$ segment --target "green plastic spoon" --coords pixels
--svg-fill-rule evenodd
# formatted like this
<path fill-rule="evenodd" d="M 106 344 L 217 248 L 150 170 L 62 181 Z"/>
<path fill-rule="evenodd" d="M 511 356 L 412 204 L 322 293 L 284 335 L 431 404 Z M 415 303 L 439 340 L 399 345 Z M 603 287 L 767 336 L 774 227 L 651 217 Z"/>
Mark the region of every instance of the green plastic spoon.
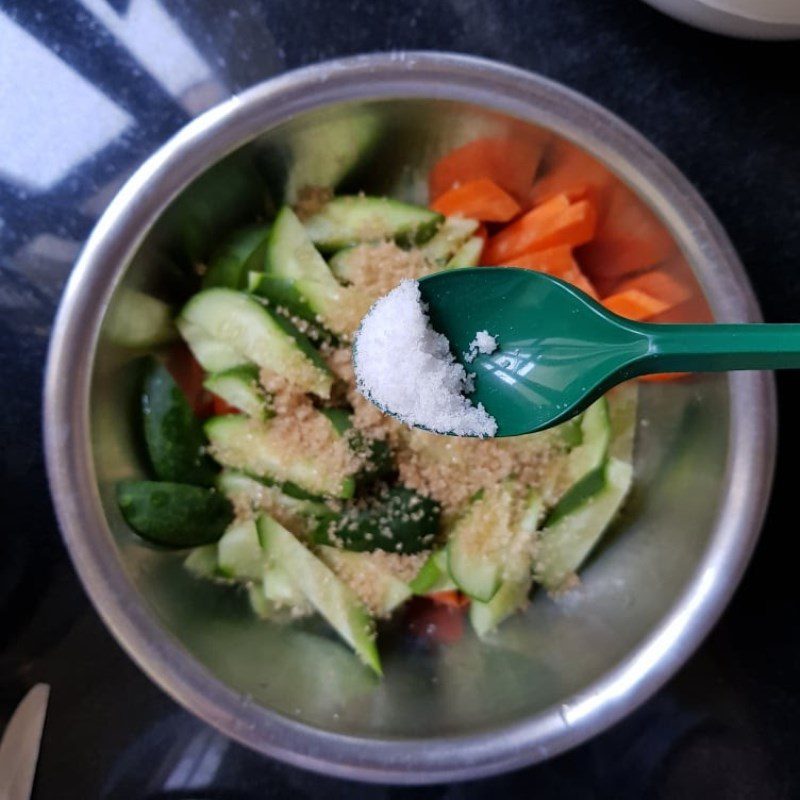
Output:
<path fill-rule="evenodd" d="M 475 392 L 469 396 L 475 404 L 480 402 L 498 423 L 498 436 L 512 436 L 541 430 L 562 422 L 580 412 L 610 388 L 630 378 L 651 373 L 800 368 L 800 324 L 651 324 L 634 322 L 611 313 L 573 286 L 544 274 L 525 269 L 480 267 L 437 272 L 418 281 L 423 301 L 428 304 L 432 327 L 449 339 L 452 351 L 460 360 L 479 330 L 497 337 L 498 349 L 490 355 L 480 355 L 466 368 L 476 374 Z"/>

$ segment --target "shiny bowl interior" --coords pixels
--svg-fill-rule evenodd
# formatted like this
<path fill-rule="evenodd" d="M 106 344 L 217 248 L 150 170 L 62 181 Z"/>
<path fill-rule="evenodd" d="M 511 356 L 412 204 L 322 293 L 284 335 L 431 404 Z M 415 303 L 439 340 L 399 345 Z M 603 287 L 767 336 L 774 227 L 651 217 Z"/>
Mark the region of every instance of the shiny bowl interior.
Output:
<path fill-rule="evenodd" d="M 314 67 L 256 87 L 193 122 L 139 170 L 103 217 L 75 268 L 55 328 L 47 378 L 46 421 L 48 468 L 62 528 L 77 568 L 101 615 L 134 659 L 177 700 L 228 734 L 261 751 L 310 768 L 357 778 L 414 783 L 480 775 L 543 759 L 589 737 L 644 700 L 680 666 L 716 619 L 738 581 L 755 542 L 771 479 L 775 417 L 770 377 L 754 374 L 698 376 L 691 381 L 643 385 L 634 492 L 619 523 L 584 572 L 582 588 L 557 603 L 539 592 L 527 612 L 507 622 L 489 645 L 467 635 L 453 647 L 432 650 L 419 647 L 398 628 L 384 637 L 385 680 L 376 681 L 322 625 L 283 628 L 255 621 L 241 596 L 192 579 L 181 569 L 181 556 L 148 548 L 126 528 L 113 497 L 117 480 L 146 475 L 135 417 L 139 350 L 120 345 L 103 319 L 130 287 L 178 302 L 181 267 L 204 260 L 223 233 L 268 211 L 264 199 L 279 192 L 294 137 L 311 128 L 323 143 L 330 120 L 368 111 L 380 120 L 381 140 L 358 179 L 360 188 L 426 202 L 426 168 L 449 147 L 487 133 L 559 137 L 590 153 L 639 195 L 672 235 L 677 259 L 696 288 L 696 313 L 727 321 L 757 320 L 758 312 L 736 256 L 710 212 L 686 181 L 636 133 L 588 101 L 534 76 L 479 60 L 432 54 L 360 58 Z"/>

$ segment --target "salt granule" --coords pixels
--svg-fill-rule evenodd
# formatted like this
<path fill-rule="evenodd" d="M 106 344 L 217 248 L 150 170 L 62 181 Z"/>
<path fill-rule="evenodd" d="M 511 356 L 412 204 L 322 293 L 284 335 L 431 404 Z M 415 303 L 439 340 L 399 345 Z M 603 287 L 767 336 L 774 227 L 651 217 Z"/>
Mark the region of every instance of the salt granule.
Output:
<path fill-rule="evenodd" d="M 498 424 L 486 411 L 482 404 L 474 405 L 465 396 L 471 390 L 474 376 L 467 374 L 463 366 L 455 361 L 445 336 L 433 330 L 416 281 L 405 280 L 389 293 L 377 301 L 363 320 L 357 333 L 353 356 L 358 389 L 364 396 L 408 425 L 421 426 L 434 432 L 479 437 L 495 436 Z"/>
<path fill-rule="evenodd" d="M 470 344 L 469 349 L 463 356 L 464 360 L 468 363 L 474 361 L 478 354 L 491 354 L 497 350 L 498 346 L 496 337 L 489 334 L 487 330 L 483 330 L 476 333 L 475 337 Z"/>

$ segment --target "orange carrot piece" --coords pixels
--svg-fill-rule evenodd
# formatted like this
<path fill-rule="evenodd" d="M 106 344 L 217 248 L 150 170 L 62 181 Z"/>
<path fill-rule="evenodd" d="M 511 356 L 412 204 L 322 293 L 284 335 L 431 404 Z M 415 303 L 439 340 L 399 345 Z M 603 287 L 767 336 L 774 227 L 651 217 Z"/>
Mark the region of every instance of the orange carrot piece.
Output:
<path fill-rule="evenodd" d="M 504 264 L 510 259 L 524 252 L 547 249 L 560 245 L 577 246 L 590 240 L 594 234 L 596 223 L 596 213 L 592 204 L 585 200 L 571 204 L 566 195 L 562 194 L 533 209 L 490 239 L 484 254 L 484 261 L 488 264 Z"/>
<path fill-rule="evenodd" d="M 453 644 L 461 638 L 464 632 L 464 608 L 449 606 L 433 603 L 427 598 L 412 598 L 405 613 L 409 632 L 420 639 L 435 644 Z"/>
<path fill-rule="evenodd" d="M 584 246 L 579 254 L 583 265 L 590 277 L 602 277 L 606 280 L 619 279 L 653 266 L 666 259 L 676 251 L 670 236 L 662 224 L 637 196 L 624 186 L 616 186 L 610 195 L 608 207 L 592 241 Z"/>
<path fill-rule="evenodd" d="M 572 249 L 567 246 L 560 246 L 546 250 L 527 252 L 509 259 L 507 266 L 534 270 L 549 274 L 571 283 L 595 299 L 598 297 L 594 287 L 582 271 L 572 255 Z"/>
<path fill-rule="evenodd" d="M 667 303 L 672 307 L 676 306 L 690 299 L 694 293 L 692 287 L 679 280 L 665 269 L 655 268 L 626 279 L 616 285 L 614 294 L 630 290 L 640 290 Z"/>
<path fill-rule="evenodd" d="M 529 192 L 541 158 L 542 146 L 541 142 L 521 137 L 482 137 L 449 152 L 434 165 L 429 175 L 429 195 L 431 200 L 435 200 L 453 187 L 482 178 L 488 178 L 518 200 L 524 200 Z"/>
<path fill-rule="evenodd" d="M 211 396 L 213 412 L 215 416 L 234 414 L 238 414 L 241 413 L 239 409 L 232 405 L 222 398 L 213 394 Z"/>
<path fill-rule="evenodd" d="M 666 311 L 671 305 L 638 289 L 631 289 L 613 295 L 604 299 L 603 304 L 606 308 L 614 313 L 627 318 L 640 321 L 648 319 Z"/>
<path fill-rule="evenodd" d="M 674 381 L 689 377 L 692 373 L 678 372 L 673 373 L 656 373 L 648 375 L 640 376 L 638 380 L 645 382 L 650 382 L 657 383 Z"/>
<path fill-rule="evenodd" d="M 489 237 L 487 228 L 482 222 L 474 232 L 472 236 L 481 237 L 485 245 Z"/>
<path fill-rule="evenodd" d="M 446 216 L 460 215 L 482 221 L 495 222 L 506 222 L 516 216 L 521 210 L 516 200 L 493 181 L 487 178 L 481 178 L 453 187 L 440 196 L 431 204 L 431 208 Z"/>
<path fill-rule="evenodd" d="M 462 608 L 467 607 L 470 603 L 470 598 L 464 594 L 457 590 L 445 590 L 433 593 L 427 596 L 436 604 L 456 608 Z"/>
<path fill-rule="evenodd" d="M 166 366 L 178 386 L 182 391 L 196 416 L 203 418 L 210 416 L 213 412 L 210 394 L 202 387 L 205 376 L 203 368 L 197 361 L 187 346 L 181 342 L 171 347 L 167 354 L 166 361 Z"/>
<path fill-rule="evenodd" d="M 541 171 L 541 176 L 537 178 L 529 194 L 529 204 L 533 206 L 544 202 L 559 194 L 566 194 L 571 201 L 591 199 L 600 213 L 604 207 L 604 197 L 614 178 L 606 167 L 568 141 L 555 140 L 545 154 Z"/>

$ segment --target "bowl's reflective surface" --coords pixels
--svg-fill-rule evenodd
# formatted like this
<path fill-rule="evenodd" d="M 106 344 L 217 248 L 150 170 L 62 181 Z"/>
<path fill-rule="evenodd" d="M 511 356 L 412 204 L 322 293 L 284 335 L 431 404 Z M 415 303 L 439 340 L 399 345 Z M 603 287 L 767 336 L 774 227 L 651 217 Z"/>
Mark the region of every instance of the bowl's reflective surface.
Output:
<path fill-rule="evenodd" d="M 636 486 L 622 519 L 583 573 L 583 587 L 557 603 L 538 593 L 527 612 L 508 621 L 489 644 L 480 644 L 470 633 L 450 648 L 433 650 L 419 645 L 398 627 L 383 638 L 386 679 L 373 680 L 329 631 L 313 624 L 282 629 L 251 618 L 244 598 L 192 579 L 182 571 L 181 558 L 147 548 L 125 528 L 113 499 L 115 481 L 145 473 L 136 423 L 136 352 L 117 345 L 101 330 L 94 360 L 89 343 L 63 343 L 77 323 L 62 319 L 49 377 L 51 387 L 72 359 L 83 359 L 77 381 L 90 385 L 90 449 L 61 458 L 75 433 L 49 419 L 49 459 L 57 494 L 77 487 L 91 496 L 91 472 L 69 484 L 82 456 L 93 461 L 103 509 L 129 585 L 119 577 L 117 558 L 104 530 L 91 526 L 91 497 L 60 499 L 60 514 L 77 566 L 108 623 L 144 667 L 179 699 L 229 733 L 256 747 L 307 765 L 365 778 L 422 781 L 438 776 L 480 774 L 546 757 L 606 726 L 649 693 L 679 665 L 712 622 L 738 579 L 756 536 L 770 475 L 772 422 L 768 379 L 742 375 L 729 383 L 725 376 L 699 376 L 693 381 L 643 385 L 636 460 Z M 279 187 L 293 137 L 312 125 L 323 141 L 329 119 L 367 109 L 381 121 L 382 139 L 360 181 L 361 188 L 426 202 L 426 169 L 449 147 L 490 132 L 541 137 L 541 129 L 484 107 L 490 100 L 467 82 L 447 97 L 475 94 L 477 103 L 403 96 L 426 93 L 423 74 L 416 90 L 393 86 L 411 79 L 384 59 L 385 84 L 373 91 L 404 98 L 333 106 L 292 117 L 289 122 L 258 122 L 269 95 L 244 97 L 256 110 L 248 117 L 231 107 L 153 164 L 109 213 L 113 217 L 89 246 L 73 295 L 66 300 L 72 315 L 109 295 L 114 256 L 131 263 L 120 285 L 167 296 L 178 293 L 164 266 L 204 258 L 222 233 L 264 211 L 264 189 Z M 654 153 L 624 128 L 601 155 L 657 210 L 676 237 L 676 258 L 692 261 L 714 312 L 729 320 L 753 317 L 752 302 L 727 243 L 694 195 L 676 209 L 685 185 L 655 187 L 662 165 L 649 163 Z M 573 135 L 599 112 L 543 83 L 528 98 L 504 99 L 503 106 Z M 216 130 L 240 126 L 229 138 L 239 149 L 213 142 Z M 329 737 L 286 722 L 269 711 L 316 729 L 359 739 Z M 161 213 L 172 186 L 190 181 L 188 187 Z M 603 128 L 617 124 L 605 118 L 593 133 L 601 151 Z M 291 97 L 273 113 L 288 118 L 293 111 Z M 738 424 L 732 427 L 732 400 L 738 404 Z M 743 405 L 755 412 L 747 428 Z M 441 87 L 431 86 L 429 97 L 442 96 Z M 110 242 L 123 225 L 122 244 Z M 201 175 L 197 163 L 214 165 Z"/>

